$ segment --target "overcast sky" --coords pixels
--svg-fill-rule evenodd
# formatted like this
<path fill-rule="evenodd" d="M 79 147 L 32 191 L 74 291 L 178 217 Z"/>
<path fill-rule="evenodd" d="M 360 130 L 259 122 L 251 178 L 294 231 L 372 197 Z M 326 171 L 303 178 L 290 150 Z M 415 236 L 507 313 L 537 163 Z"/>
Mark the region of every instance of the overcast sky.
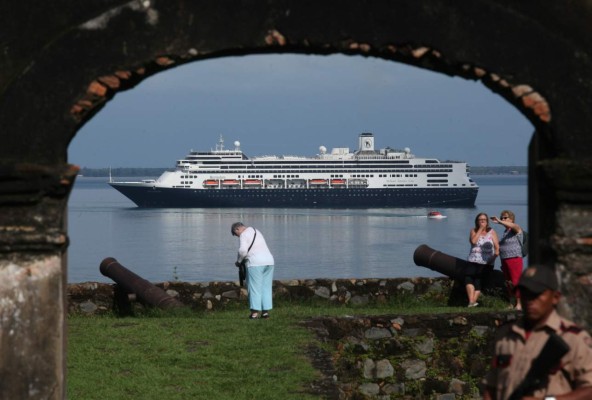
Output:
<path fill-rule="evenodd" d="M 101 111 L 78 132 L 69 147 L 69 162 L 84 167 L 171 167 L 190 150 L 208 150 L 214 148 L 221 133 L 228 149 L 237 139 L 242 149 L 248 156 L 265 155 L 316 155 L 320 146 L 357 148 L 357 136 L 363 132 L 374 132 L 376 147 L 409 148 L 416 156 L 467 161 L 471 166 L 527 165 L 527 147 L 534 128 L 517 110 L 480 83 L 378 59 L 350 56 L 258 55 L 202 61 L 179 67 L 147 79 L 134 89 L 117 94 Z"/>

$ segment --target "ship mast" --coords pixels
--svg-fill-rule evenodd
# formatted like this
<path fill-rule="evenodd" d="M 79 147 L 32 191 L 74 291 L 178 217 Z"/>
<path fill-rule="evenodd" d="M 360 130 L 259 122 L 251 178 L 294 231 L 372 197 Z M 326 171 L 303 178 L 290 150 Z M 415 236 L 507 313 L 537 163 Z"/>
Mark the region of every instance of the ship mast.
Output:
<path fill-rule="evenodd" d="M 224 147 L 224 142 L 222 134 L 220 134 L 218 144 L 216 146 L 216 150 L 219 151 L 223 151 Z"/>

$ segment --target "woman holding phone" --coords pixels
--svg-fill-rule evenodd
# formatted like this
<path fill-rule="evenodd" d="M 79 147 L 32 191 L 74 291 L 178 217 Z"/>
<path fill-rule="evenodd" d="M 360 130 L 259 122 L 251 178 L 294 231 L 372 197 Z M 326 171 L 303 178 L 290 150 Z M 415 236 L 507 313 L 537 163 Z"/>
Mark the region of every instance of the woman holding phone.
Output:
<path fill-rule="evenodd" d="M 469 238 L 471 246 L 470 253 L 467 260 L 474 263 L 490 265 L 492 269 L 496 258 L 499 254 L 499 247 L 498 238 L 496 232 L 489 225 L 488 215 L 484 213 L 479 213 L 475 219 L 475 226 L 471 229 Z M 479 304 L 477 301 L 481 292 L 481 281 L 479 277 L 466 275 L 465 280 L 465 285 L 469 303 L 467 307 L 475 307 Z"/>
<path fill-rule="evenodd" d="M 522 310 L 519 290 L 517 288 L 518 282 L 523 270 L 522 248 L 523 232 L 520 226 L 515 223 L 515 215 L 512 211 L 504 210 L 500 214 L 500 218 L 493 216 L 491 218 L 494 223 L 502 225 L 505 229 L 499 242 L 499 248 L 501 261 L 502 265 L 501 268 L 506 280 L 510 299 L 515 298 L 515 310 Z"/>

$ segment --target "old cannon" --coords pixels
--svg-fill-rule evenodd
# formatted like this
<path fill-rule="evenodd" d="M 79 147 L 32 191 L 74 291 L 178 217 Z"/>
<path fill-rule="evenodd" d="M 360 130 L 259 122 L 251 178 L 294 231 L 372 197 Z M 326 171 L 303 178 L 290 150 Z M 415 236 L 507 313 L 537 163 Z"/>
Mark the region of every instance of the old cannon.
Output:
<path fill-rule="evenodd" d="M 115 258 L 109 257 L 103 260 L 100 265 L 100 272 L 105 276 L 109 277 L 128 293 L 132 293 L 145 303 L 164 309 L 184 306 L 183 304 L 175 298 L 169 295 L 163 290 L 137 275 L 123 266 Z"/>
<path fill-rule="evenodd" d="M 506 282 L 502 272 L 494 269 L 490 266 L 471 262 L 446 254 L 423 244 L 417 247 L 413 255 L 414 263 L 418 266 L 425 267 L 449 277 L 455 280 L 455 289 L 460 292 L 464 291 L 464 281 L 465 277 L 469 276 L 481 279 L 483 291 L 490 294 L 507 299 L 507 295 Z"/>

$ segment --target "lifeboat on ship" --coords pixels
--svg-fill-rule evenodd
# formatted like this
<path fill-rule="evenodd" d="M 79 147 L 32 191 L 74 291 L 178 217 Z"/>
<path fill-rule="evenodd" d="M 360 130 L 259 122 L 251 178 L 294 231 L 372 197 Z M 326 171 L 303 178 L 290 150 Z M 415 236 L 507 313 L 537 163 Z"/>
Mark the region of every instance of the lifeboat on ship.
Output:
<path fill-rule="evenodd" d="M 222 185 L 226 187 L 231 186 L 240 186 L 240 184 L 239 180 L 233 179 L 226 179 L 222 181 Z"/>
<path fill-rule="evenodd" d="M 351 188 L 364 188 L 368 187 L 368 183 L 367 179 L 363 178 L 356 178 L 352 179 L 349 179 L 349 185 L 347 185 Z"/>
<path fill-rule="evenodd" d="M 328 180 L 324 179 L 311 179 L 310 181 L 309 179 L 309 184 L 312 188 L 312 186 L 318 187 L 319 186 L 324 186 L 328 185 Z"/>
<path fill-rule="evenodd" d="M 439 219 L 448 218 L 440 213 L 442 212 L 437 211 L 430 211 L 427 217 L 431 219 Z"/>
<path fill-rule="evenodd" d="M 302 179 L 290 179 L 292 180 L 288 180 L 287 185 L 288 183 L 288 188 L 305 188 L 306 186 L 306 180 Z"/>
<path fill-rule="evenodd" d="M 262 184 L 262 180 L 256 179 L 247 179 L 243 181 L 243 185 L 246 187 L 260 187 Z"/>
<path fill-rule="evenodd" d="M 265 187 L 268 188 L 284 188 L 285 184 L 284 180 L 282 179 L 269 179 L 265 180 Z"/>
<path fill-rule="evenodd" d="M 204 180 L 203 182 L 203 186 L 207 188 L 210 187 L 218 187 L 219 185 L 219 180 L 215 180 L 211 179 L 212 180 Z"/>
<path fill-rule="evenodd" d="M 338 187 L 342 187 L 346 185 L 346 180 L 344 179 L 332 179 L 331 182 L 331 186 Z"/>

